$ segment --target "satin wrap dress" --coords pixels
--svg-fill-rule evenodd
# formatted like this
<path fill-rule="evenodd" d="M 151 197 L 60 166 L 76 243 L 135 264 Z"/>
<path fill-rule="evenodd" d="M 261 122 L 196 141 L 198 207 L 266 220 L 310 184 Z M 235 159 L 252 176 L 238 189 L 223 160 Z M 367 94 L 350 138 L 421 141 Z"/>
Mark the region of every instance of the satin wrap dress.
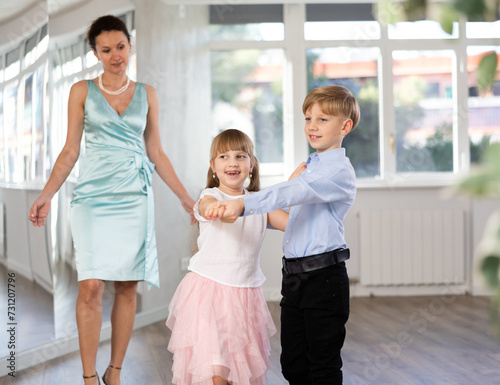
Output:
<path fill-rule="evenodd" d="M 154 165 L 147 157 L 143 141 L 143 134 L 146 126 L 148 109 L 147 96 L 145 85 L 137 82 L 132 100 L 121 116 L 113 109 L 94 82 L 87 79 L 88 92 L 85 104 L 84 125 L 85 153 L 81 161 L 80 172 L 71 203 L 71 226 L 76 258 L 78 280 L 95 279 L 114 281 L 146 281 L 150 287 L 154 285 L 159 287 L 158 263 L 155 236 L 153 195 L 151 185 Z"/>

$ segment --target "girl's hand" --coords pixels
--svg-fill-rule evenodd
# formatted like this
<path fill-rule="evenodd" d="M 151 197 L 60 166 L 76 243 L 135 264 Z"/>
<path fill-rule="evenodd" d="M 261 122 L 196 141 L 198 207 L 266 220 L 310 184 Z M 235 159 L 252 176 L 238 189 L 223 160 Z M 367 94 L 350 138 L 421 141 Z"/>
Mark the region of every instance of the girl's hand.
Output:
<path fill-rule="evenodd" d="M 33 204 L 29 212 L 29 219 L 35 227 L 45 226 L 46 219 L 50 210 L 51 200 L 44 198 L 40 196 Z"/>
<path fill-rule="evenodd" d="M 245 208 L 244 204 L 244 200 L 240 198 L 240 199 L 218 202 L 217 207 L 220 211 L 222 208 L 222 212 L 219 216 L 222 222 L 229 223 L 234 223 L 240 216 L 244 212 Z"/>
<path fill-rule="evenodd" d="M 196 202 L 189 196 L 186 197 L 182 199 L 181 198 L 181 202 L 182 206 L 190 216 L 191 218 L 191 224 L 192 226 L 195 222 L 196 224 L 196 219 L 194 215 L 193 206 L 194 206 Z"/>
<path fill-rule="evenodd" d="M 205 219 L 210 220 L 219 219 L 217 218 L 222 218 L 225 208 L 220 206 L 220 202 L 214 199 L 210 201 L 207 205 L 203 215 Z"/>
<path fill-rule="evenodd" d="M 289 178 L 289 180 L 291 180 L 299 176 L 307 167 L 306 163 L 304 162 L 303 161 L 291 175 Z"/>

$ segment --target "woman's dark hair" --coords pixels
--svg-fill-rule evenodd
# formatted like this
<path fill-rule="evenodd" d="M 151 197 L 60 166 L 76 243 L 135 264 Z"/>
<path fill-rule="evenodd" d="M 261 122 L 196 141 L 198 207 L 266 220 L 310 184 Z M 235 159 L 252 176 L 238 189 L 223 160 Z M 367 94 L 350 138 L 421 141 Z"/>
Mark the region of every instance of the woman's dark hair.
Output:
<path fill-rule="evenodd" d="M 87 32 L 87 39 L 90 46 L 95 52 L 96 48 L 96 38 L 103 32 L 116 31 L 120 31 L 124 33 L 130 44 L 130 35 L 124 22 L 119 18 L 115 16 L 111 15 L 106 15 L 100 17 L 93 21 Z"/>

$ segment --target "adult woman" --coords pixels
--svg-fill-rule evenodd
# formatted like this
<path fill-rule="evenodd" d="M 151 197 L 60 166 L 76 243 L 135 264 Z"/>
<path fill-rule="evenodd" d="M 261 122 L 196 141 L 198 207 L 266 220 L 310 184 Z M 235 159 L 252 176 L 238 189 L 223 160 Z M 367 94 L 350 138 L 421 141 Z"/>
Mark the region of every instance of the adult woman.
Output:
<path fill-rule="evenodd" d="M 131 82 L 126 73 L 131 47 L 129 34 L 124 23 L 114 16 L 103 16 L 94 21 L 88 31 L 87 37 L 94 54 L 102 62 L 103 72 L 97 79 L 77 82 L 72 86 L 68 103 L 68 130 L 66 143 L 55 164 L 49 180 L 30 210 L 29 217 L 35 226 L 43 226 L 50 208 L 50 200 L 67 178 L 79 156 L 81 137 L 85 131 L 85 154 L 77 185 L 73 192 L 71 224 L 77 263 L 79 285 L 76 312 L 84 380 L 86 385 L 100 383 L 96 368 L 96 357 L 102 320 L 101 303 L 105 280 L 115 281 L 115 296 L 111 317 L 112 330 L 110 363 L 103 376 L 103 383 L 110 385 L 120 384 L 120 370 L 130 338 L 135 315 L 137 282 L 146 281 L 150 285 L 159 286 L 154 226 L 151 179 L 153 168 L 178 197 L 186 210 L 193 217 L 192 208 L 195 202 L 188 195 L 161 146 L 158 124 L 158 100 L 154 88 L 144 84 Z"/>

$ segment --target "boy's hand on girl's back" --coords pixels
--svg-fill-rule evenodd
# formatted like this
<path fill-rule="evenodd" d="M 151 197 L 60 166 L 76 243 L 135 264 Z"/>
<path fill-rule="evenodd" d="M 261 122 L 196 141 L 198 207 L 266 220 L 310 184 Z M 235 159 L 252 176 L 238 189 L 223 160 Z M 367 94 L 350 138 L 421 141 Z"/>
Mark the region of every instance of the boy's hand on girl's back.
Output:
<path fill-rule="evenodd" d="M 299 176 L 307 167 L 306 163 L 304 162 L 303 161 L 291 175 L 289 178 L 289 180 L 291 180 Z"/>

